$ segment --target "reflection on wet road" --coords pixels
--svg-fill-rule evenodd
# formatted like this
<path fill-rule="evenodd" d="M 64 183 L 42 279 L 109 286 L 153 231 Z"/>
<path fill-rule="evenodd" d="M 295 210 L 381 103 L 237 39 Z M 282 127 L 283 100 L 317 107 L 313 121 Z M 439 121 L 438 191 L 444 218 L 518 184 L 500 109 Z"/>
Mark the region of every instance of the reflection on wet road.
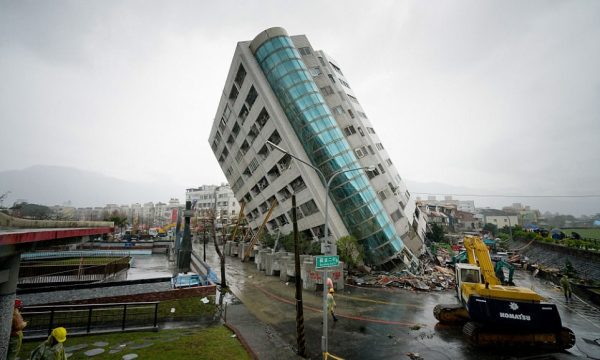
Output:
<path fill-rule="evenodd" d="M 382 359 L 407 358 L 406 353 L 417 353 L 425 359 L 503 359 L 537 355 L 540 351 L 532 350 L 478 349 L 466 344 L 460 327 L 438 325 L 431 311 L 437 303 L 455 303 L 456 299 L 453 291 L 421 293 L 397 288 L 364 288 L 348 286 L 344 289 L 335 293 L 339 322 L 331 324 L 329 331 L 329 348 L 331 353 L 347 359 Z M 227 282 L 231 290 L 257 318 L 275 328 L 289 344 L 296 345 L 294 284 L 279 281 L 279 277 L 269 277 L 256 270 L 255 264 L 251 262 L 242 263 L 238 258 L 226 257 Z M 516 280 L 521 286 L 532 287 L 550 301 L 558 304 L 564 324 L 576 333 L 577 345 L 564 354 L 600 359 L 600 346 L 594 345 L 593 340 L 600 337 L 600 311 L 578 300 L 567 306 L 561 298 L 562 294 L 551 285 L 525 273 L 517 273 Z M 303 298 L 307 347 L 312 359 L 320 359 L 322 292 L 304 290 Z M 207 246 L 207 261 L 220 277 L 218 258 L 214 250 L 214 244 Z M 195 252 L 203 254 L 199 244 L 194 244 Z"/>

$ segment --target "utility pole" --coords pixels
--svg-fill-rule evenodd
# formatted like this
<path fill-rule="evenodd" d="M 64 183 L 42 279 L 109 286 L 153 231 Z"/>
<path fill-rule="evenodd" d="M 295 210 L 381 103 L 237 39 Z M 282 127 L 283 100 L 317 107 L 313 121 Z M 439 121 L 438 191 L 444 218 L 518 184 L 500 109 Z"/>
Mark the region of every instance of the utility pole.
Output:
<path fill-rule="evenodd" d="M 226 281 L 225 257 L 222 252 L 218 244 L 216 233 L 217 223 L 218 225 L 217 212 L 218 214 L 217 205 L 217 192 L 218 186 L 214 192 L 214 204 L 212 222 L 212 232 L 215 249 L 220 259 L 221 275 L 221 289 L 227 288 Z M 223 229 L 222 232 L 223 235 Z"/>
<path fill-rule="evenodd" d="M 192 214 L 191 205 L 191 201 L 186 201 L 186 207 L 184 213 L 184 228 L 183 235 L 177 259 L 178 269 L 179 272 L 189 272 L 190 270 L 191 257 L 192 247 L 191 239 L 190 220 Z"/>
<path fill-rule="evenodd" d="M 206 234 L 208 219 L 205 217 L 203 217 L 203 259 L 205 263 L 206 261 L 206 239 Z"/>
<path fill-rule="evenodd" d="M 300 264 L 298 230 L 297 218 L 296 197 L 294 193 L 292 196 L 292 219 L 295 256 L 295 286 L 296 308 L 296 321 L 297 335 L 298 355 L 307 358 L 306 344 L 304 330 L 303 306 L 302 291 L 302 282 L 300 268 Z"/>

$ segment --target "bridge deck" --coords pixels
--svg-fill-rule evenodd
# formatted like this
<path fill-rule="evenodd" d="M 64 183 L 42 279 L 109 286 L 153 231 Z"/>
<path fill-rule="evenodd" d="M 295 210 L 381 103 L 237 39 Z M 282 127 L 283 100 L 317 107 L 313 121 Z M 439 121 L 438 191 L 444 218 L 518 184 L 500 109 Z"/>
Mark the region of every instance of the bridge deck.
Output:
<path fill-rule="evenodd" d="M 32 229 L 22 228 L 0 229 L 0 245 L 15 245 L 31 243 L 44 241 L 57 240 L 78 237 L 100 235 L 111 233 L 114 229 L 111 227 L 94 227 L 92 228 L 46 228 Z"/>

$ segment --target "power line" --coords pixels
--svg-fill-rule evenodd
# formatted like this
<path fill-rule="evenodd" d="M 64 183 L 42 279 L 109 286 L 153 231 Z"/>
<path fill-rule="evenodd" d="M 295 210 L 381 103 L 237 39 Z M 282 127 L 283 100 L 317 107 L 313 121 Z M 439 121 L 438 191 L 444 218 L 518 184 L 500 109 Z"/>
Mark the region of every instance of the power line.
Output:
<path fill-rule="evenodd" d="M 451 196 L 474 197 L 485 197 L 508 198 L 600 198 L 600 194 L 574 195 L 517 195 L 495 194 L 454 194 L 436 193 L 414 192 L 414 194 L 424 195 L 428 195 Z"/>

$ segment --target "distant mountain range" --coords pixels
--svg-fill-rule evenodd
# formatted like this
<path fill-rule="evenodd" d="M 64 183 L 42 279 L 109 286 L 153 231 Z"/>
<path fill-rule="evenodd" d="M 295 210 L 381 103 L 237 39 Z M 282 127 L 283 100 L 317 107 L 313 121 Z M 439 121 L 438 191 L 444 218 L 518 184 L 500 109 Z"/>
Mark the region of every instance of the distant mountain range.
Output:
<path fill-rule="evenodd" d="M 47 205 L 60 205 L 68 203 L 76 207 L 103 206 L 110 203 L 125 204 L 151 202 L 166 202 L 172 197 L 180 197 L 185 193 L 185 189 L 169 189 L 165 186 L 159 185 L 129 182 L 97 173 L 68 167 L 37 165 L 20 170 L 0 171 L 0 195 L 7 191 L 11 192 L 4 201 L 4 206 L 11 206 L 15 201 L 22 200 L 32 203 Z"/>
<path fill-rule="evenodd" d="M 109 203 L 124 204 L 167 201 L 172 197 L 178 197 L 182 203 L 185 189 L 169 184 L 151 184 L 125 181 L 98 173 L 67 167 L 39 165 L 19 170 L 0 171 L 0 196 L 7 191 L 12 191 L 4 201 L 3 206 L 10 206 L 17 200 L 46 205 L 61 205 L 69 202 L 74 207 L 104 206 Z M 574 198 L 534 198 L 467 196 L 453 196 L 461 200 L 475 200 L 475 207 L 487 207 L 500 208 L 518 202 L 540 210 L 577 215 L 598 213 L 600 209 L 597 198 L 588 199 Z M 461 194 L 466 195 L 497 194 L 489 189 L 476 189 L 439 183 L 426 183 L 407 180 L 407 186 L 412 195 L 426 199 L 431 194 L 437 194 L 437 200 L 443 200 L 442 194 Z"/>

